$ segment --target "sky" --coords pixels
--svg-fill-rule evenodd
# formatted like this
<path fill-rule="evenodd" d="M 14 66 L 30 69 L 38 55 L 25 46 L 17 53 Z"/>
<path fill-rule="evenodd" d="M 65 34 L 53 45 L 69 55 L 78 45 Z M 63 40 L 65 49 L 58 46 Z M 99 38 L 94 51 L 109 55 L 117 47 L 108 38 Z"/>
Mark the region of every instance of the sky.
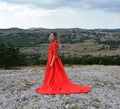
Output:
<path fill-rule="evenodd" d="M 58 28 L 76 28 L 91 29 L 102 28 L 113 29 L 120 28 L 120 0 L 0 0 L 0 27 L 1 29 L 14 27 L 26 29 L 31 28 L 49 28 L 53 29 Z"/>

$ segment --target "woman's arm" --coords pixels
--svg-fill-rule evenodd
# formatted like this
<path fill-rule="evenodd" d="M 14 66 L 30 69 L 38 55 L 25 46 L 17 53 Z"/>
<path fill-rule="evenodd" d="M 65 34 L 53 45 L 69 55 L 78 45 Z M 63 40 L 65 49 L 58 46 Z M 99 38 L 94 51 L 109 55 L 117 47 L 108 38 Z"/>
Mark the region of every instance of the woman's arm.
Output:
<path fill-rule="evenodd" d="M 50 66 L 52 67 L 56 57 L 57 51 L 57 47 L 56 43 L 53 43 L 52 47 L 53 55 L 52 60 Z"/>
<path fill-rule="evenodd" d="M 52 67 L 55 59 L 55 55 L 54 54 L 50 65 Z"/>

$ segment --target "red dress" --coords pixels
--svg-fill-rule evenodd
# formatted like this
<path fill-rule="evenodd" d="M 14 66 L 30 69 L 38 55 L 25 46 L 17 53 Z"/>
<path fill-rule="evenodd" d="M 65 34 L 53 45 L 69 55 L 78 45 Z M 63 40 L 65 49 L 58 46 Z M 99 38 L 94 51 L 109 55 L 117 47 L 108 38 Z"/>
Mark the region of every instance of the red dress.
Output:
<path fill-rule="evenodd" d="M 69 79 L 64 69 L 64 67 L 62 63 L 61 59 L 58 53 L 58 48 L 59 46 L 57 42 L 55 40 L 53 43 L 49 45 L 49 49 L 48 60 L 46 66 L 45 72 L 44 79 L 42 86 L 39 87 L 35 89 L 37 93 L 44 94 L 64 94 L 79 93 L 86 93 L 90 91 L 91 91 L 92 88 L 89 86 L 81 86 L 77 84 L 72 83 Z M 53 67 L 50 67 L 50 64 L 52 60 L 52 58 L 55 53 L 55 55 L 56 57 L 53 64 Z"/>

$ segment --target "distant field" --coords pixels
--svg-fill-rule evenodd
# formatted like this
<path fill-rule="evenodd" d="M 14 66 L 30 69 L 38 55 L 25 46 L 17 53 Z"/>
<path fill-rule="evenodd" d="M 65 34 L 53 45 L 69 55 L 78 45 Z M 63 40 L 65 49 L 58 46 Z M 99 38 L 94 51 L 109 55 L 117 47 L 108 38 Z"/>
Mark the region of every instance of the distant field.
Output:
<path fill-rule="evenodd" d="M 120 29 L 90 29 L 72 28 L 63 29 L 65 28 L 52 29 L 38 28 L 26 29 L 14 28 L 10 28 L 8 29 L 0 29 L 0 43 L 9 43 L 7 42 L 13 43 L 15 47 L 19 47 L 22 53 L 28 54 L 36 54 L 40 55 L 41 58 L 45 58 L 47 57 L 49 42 L 48 38 L 51 32 L 53 31 L 57 32 L 62 44 L 61 43 L 61 47 L 59 50 L 60 55 L 63 56 L 68 57 L 66 56 L 73 57 L 78 57 L 84 55 L 100 56 L 109 55 L 120 55 Z"/>
<path fill-rule="evenodd" d="M 110 50 L 109 48 L 101 49 L 103 46 L 103 44 L 96 44 L 93 42 L 87 42 L 85 43 L 68 44 L 61 44 L 61 46 L 58 51 L 60 52 L 58 53 L 62 56 L 64 55 L 65 57 L 69 56 L 74 57 L 79 57 L 83 55 L 87 55 L 98 56 L 105 56 L 105 55 L 109 56 L 120 55 L 120 48 L 118 48 Z M 20 50 L 22 53 L 29 54 L 41 54 L 41 58 L 45 58 L 47 57 L 49 44 L 44 44 L 39 47 L 21 47 Z"/>

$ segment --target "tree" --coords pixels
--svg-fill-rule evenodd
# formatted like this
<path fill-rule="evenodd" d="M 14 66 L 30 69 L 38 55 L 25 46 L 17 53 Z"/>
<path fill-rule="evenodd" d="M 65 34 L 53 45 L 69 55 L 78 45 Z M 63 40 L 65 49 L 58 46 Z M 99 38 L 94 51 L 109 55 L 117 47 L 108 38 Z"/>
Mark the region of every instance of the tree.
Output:
<path fill-rule="evenodd" d="M 9 68 L 15 66 L 23 65 L 27 64 L 25 60 L 25 56 L 21 54 L 20 55 L 20 51 L 19 48 L 16 48 L 12 45 L 14 44 L 8 43 L 7 44 L 1 43 L 0 46 L 0 67 L 3 67 L 8 69 Z"/>

